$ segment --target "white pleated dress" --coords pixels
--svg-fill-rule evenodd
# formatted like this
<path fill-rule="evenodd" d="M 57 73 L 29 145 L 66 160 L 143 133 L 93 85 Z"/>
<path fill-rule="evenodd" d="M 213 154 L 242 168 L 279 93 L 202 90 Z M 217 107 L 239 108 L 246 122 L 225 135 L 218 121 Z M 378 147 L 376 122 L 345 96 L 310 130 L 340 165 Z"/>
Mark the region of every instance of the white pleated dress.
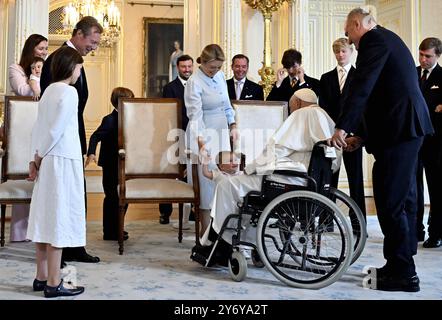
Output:
<path fill-rule="evenodd" d="M 32 132 L 32 146 L 29 158 L 33 160 L 36 151 L 43 158 L 35 184 L 31 202 L 27 238 L 37 243 L 47 243 L 57 248 L 86 246 L 86 232 L 83 165 L 81 149 L 78 131 L 78 95 L 75 88 L 66 84 L 58 82 L 50 85 L 45 91 L 39 103 L 38 117 Z"/>

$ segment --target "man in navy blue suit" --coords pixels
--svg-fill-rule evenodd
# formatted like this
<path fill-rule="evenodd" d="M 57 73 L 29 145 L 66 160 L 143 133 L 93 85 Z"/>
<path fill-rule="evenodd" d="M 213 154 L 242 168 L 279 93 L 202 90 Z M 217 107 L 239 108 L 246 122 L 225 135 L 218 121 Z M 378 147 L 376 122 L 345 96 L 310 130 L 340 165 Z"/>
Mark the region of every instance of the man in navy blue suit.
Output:
<path fill-rule="evenodd" d="M 247 74 L 249 67 L 249 58 L 242 54 L 236 54 L 232 59 L 232 65 L 231 65 L 234 76 L 226 81 L 227 83 L 229 98 L 232 100 L 264 100 L 264 95 L 262 87 L 256 83 L 247 79 Z"/>
<path fill-rule="evenodd" d="M 442 178 L 442 68 L 437 62 L 442 52 L 442 43 L 440 39 L 436 38 L 425 38 L 419 46 L 419 61 L 420 65 L 417 69 L 417 73 L 420 80 L 420 86 L 424 97 L 426 101 L 435 132 L 433 136 L 425 137 L 419 156 L 417 179 L 418 206 L 417 217 L 417 227 L 418 241 L 423 241 L 425 236 L 423 221 L 424 207 L 423 168 L 425 169 L 430 200 L 430 218 L 428 231 L 429 237 L 422 245 L 426 248 L 434 248 L 442 246 L 442 198 L 439 191 L 439 185 Z"/>
<path fill-rule="evenodd" d="M 342 101 L 350 89 L 350 83 L 355 69 L 351 64 L 350 60 L 353 53 L 353 47 L 348 42 L 347 38 L 340 38 L 335 40 L 332 46 L 333 52 L 337 61 L 337 67 L 321 76 L 320 83 L 320 91 L 319 104 L 330 116 L 336 123 L 342 111 Z M 362 161 L 363 155 L 362 148 L 358 148 L 352 152 L 343 152 L 343 158 L 348 180 L 351 198 L 355 201 L 365 217 L 366 213 Z M 339 176 L 339 170 L 333 174 L 332 186 L 336 188 L 338 184 Z"/>
<path fill-rule="evenodd" d="M 177 65 L 178 75 L 175 79 L 164 86 L 163 91 L 163 98 L 176 98 L 180 99 L 182 103 L 181 126 L 181 130 L 186 130 L 187 125 L 189 120 L 187 116 L 185 103 L 184 100 L 184 91 L 187 81 L 193 72 L 193 58 L 188 55 L 181 55 L 177 60 Z M 161 203 L 159 206 L 160 216 L 159 220 L 160 224 L 169 224 L 170 220 L 170 216 L 173 210 L 172 204 L 168 203 Z M 182 228 L 191 228 L 186 225 Z"/>
<path fill-rule="evenodd" d="M 351 83 L 351 89 L 345 99 L 342 113 L 336 124 L 336 130 L 329 143 L 337 148 L 351 149 L 355 147 L 350 137 L 364 120 L 366 127 L 365 144 L 367 151 L 374 155 L 375 161 L 373 168 L 373 191 L 378 218 L 384 237 L 384 256 L 387 263 L 381 268 L 376 268 L 374 273 L 376 279 L 374 289 L 389 291 L 400 291 L 415 292 L 420 290 L 418 277 L 416 272 L 413 256 L 417 253 L 416 222 L 416 169 L 419 150 L 425 135 L 432 134 L 433 130 L 426 103 L 419 87 L 417 75 L 412 55 L 402 40 L 394 33 L 378 25 L 371 14 L 362 8 L 351 10 L 347 18 L 345 30 L 350 42 L 355 44 L 358 54 L 355 71 Z"/>

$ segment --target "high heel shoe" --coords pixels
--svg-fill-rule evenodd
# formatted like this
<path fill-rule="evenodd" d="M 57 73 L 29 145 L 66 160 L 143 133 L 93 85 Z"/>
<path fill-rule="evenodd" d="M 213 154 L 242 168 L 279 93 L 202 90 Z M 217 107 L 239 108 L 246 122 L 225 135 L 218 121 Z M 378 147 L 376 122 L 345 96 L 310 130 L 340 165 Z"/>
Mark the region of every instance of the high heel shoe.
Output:
<path fill-rule="evenodd" d="M 69 289 L 64 287 L 63 285 L 63 281 L 62 279 L 60 283 L 57 287 L 45 286 L 44 291 L 44 296 L 47 298 L 52 298 L 60 296 L 71 296 L 78 295 L 84 292 L 85 288 L 80 286 L 75 287 L 77 288 Z"/>

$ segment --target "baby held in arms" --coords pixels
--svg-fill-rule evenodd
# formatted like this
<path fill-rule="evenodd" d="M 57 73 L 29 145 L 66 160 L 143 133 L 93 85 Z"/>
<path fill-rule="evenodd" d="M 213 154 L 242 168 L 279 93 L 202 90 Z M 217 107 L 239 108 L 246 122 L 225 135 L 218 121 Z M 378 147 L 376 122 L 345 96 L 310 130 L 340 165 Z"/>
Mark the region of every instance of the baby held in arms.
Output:
<path fill-rule="evenodd" d="M 206 155 L 202 157 L 202 171 L 204 176 L 209 179 L 214 181 L 214 182 L 218 183 L 224 179 L 228 179 L 230 176 L 234 176 L 242 174 L 243 172 L 239 170 L 240 166 L 240 157 L 232 151 L 220 151 L 215 159 L 216 166 L 211 171 L 208 166 L 212 167 L 211 159 L 210 155 Z"/>

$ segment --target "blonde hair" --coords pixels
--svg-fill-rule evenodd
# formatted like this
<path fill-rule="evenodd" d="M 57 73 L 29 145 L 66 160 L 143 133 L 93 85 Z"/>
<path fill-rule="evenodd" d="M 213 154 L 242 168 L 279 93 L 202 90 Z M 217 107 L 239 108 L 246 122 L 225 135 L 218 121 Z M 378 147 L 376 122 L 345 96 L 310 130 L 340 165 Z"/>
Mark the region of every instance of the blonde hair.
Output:
<path fill-rule="evenodd" d="M 353 51 L 353 46 L 349 43 L 348 39 L 344 38 L 338 38 L 338 39 L 334 41 L 332 46 L 333 52 L 338 52 L 343 49 L 347 48 Z"/>
<path fill-rule="evenodd" d="M 210 44 L 205 47 L 202 52 L 200 56 L 200 57 L 197 58 L 196 62 L 200 64 L 210 62 L 215 60 L 224 61 L 225 61 L 225 56 L 220 46 L 216 44 Z"/>

